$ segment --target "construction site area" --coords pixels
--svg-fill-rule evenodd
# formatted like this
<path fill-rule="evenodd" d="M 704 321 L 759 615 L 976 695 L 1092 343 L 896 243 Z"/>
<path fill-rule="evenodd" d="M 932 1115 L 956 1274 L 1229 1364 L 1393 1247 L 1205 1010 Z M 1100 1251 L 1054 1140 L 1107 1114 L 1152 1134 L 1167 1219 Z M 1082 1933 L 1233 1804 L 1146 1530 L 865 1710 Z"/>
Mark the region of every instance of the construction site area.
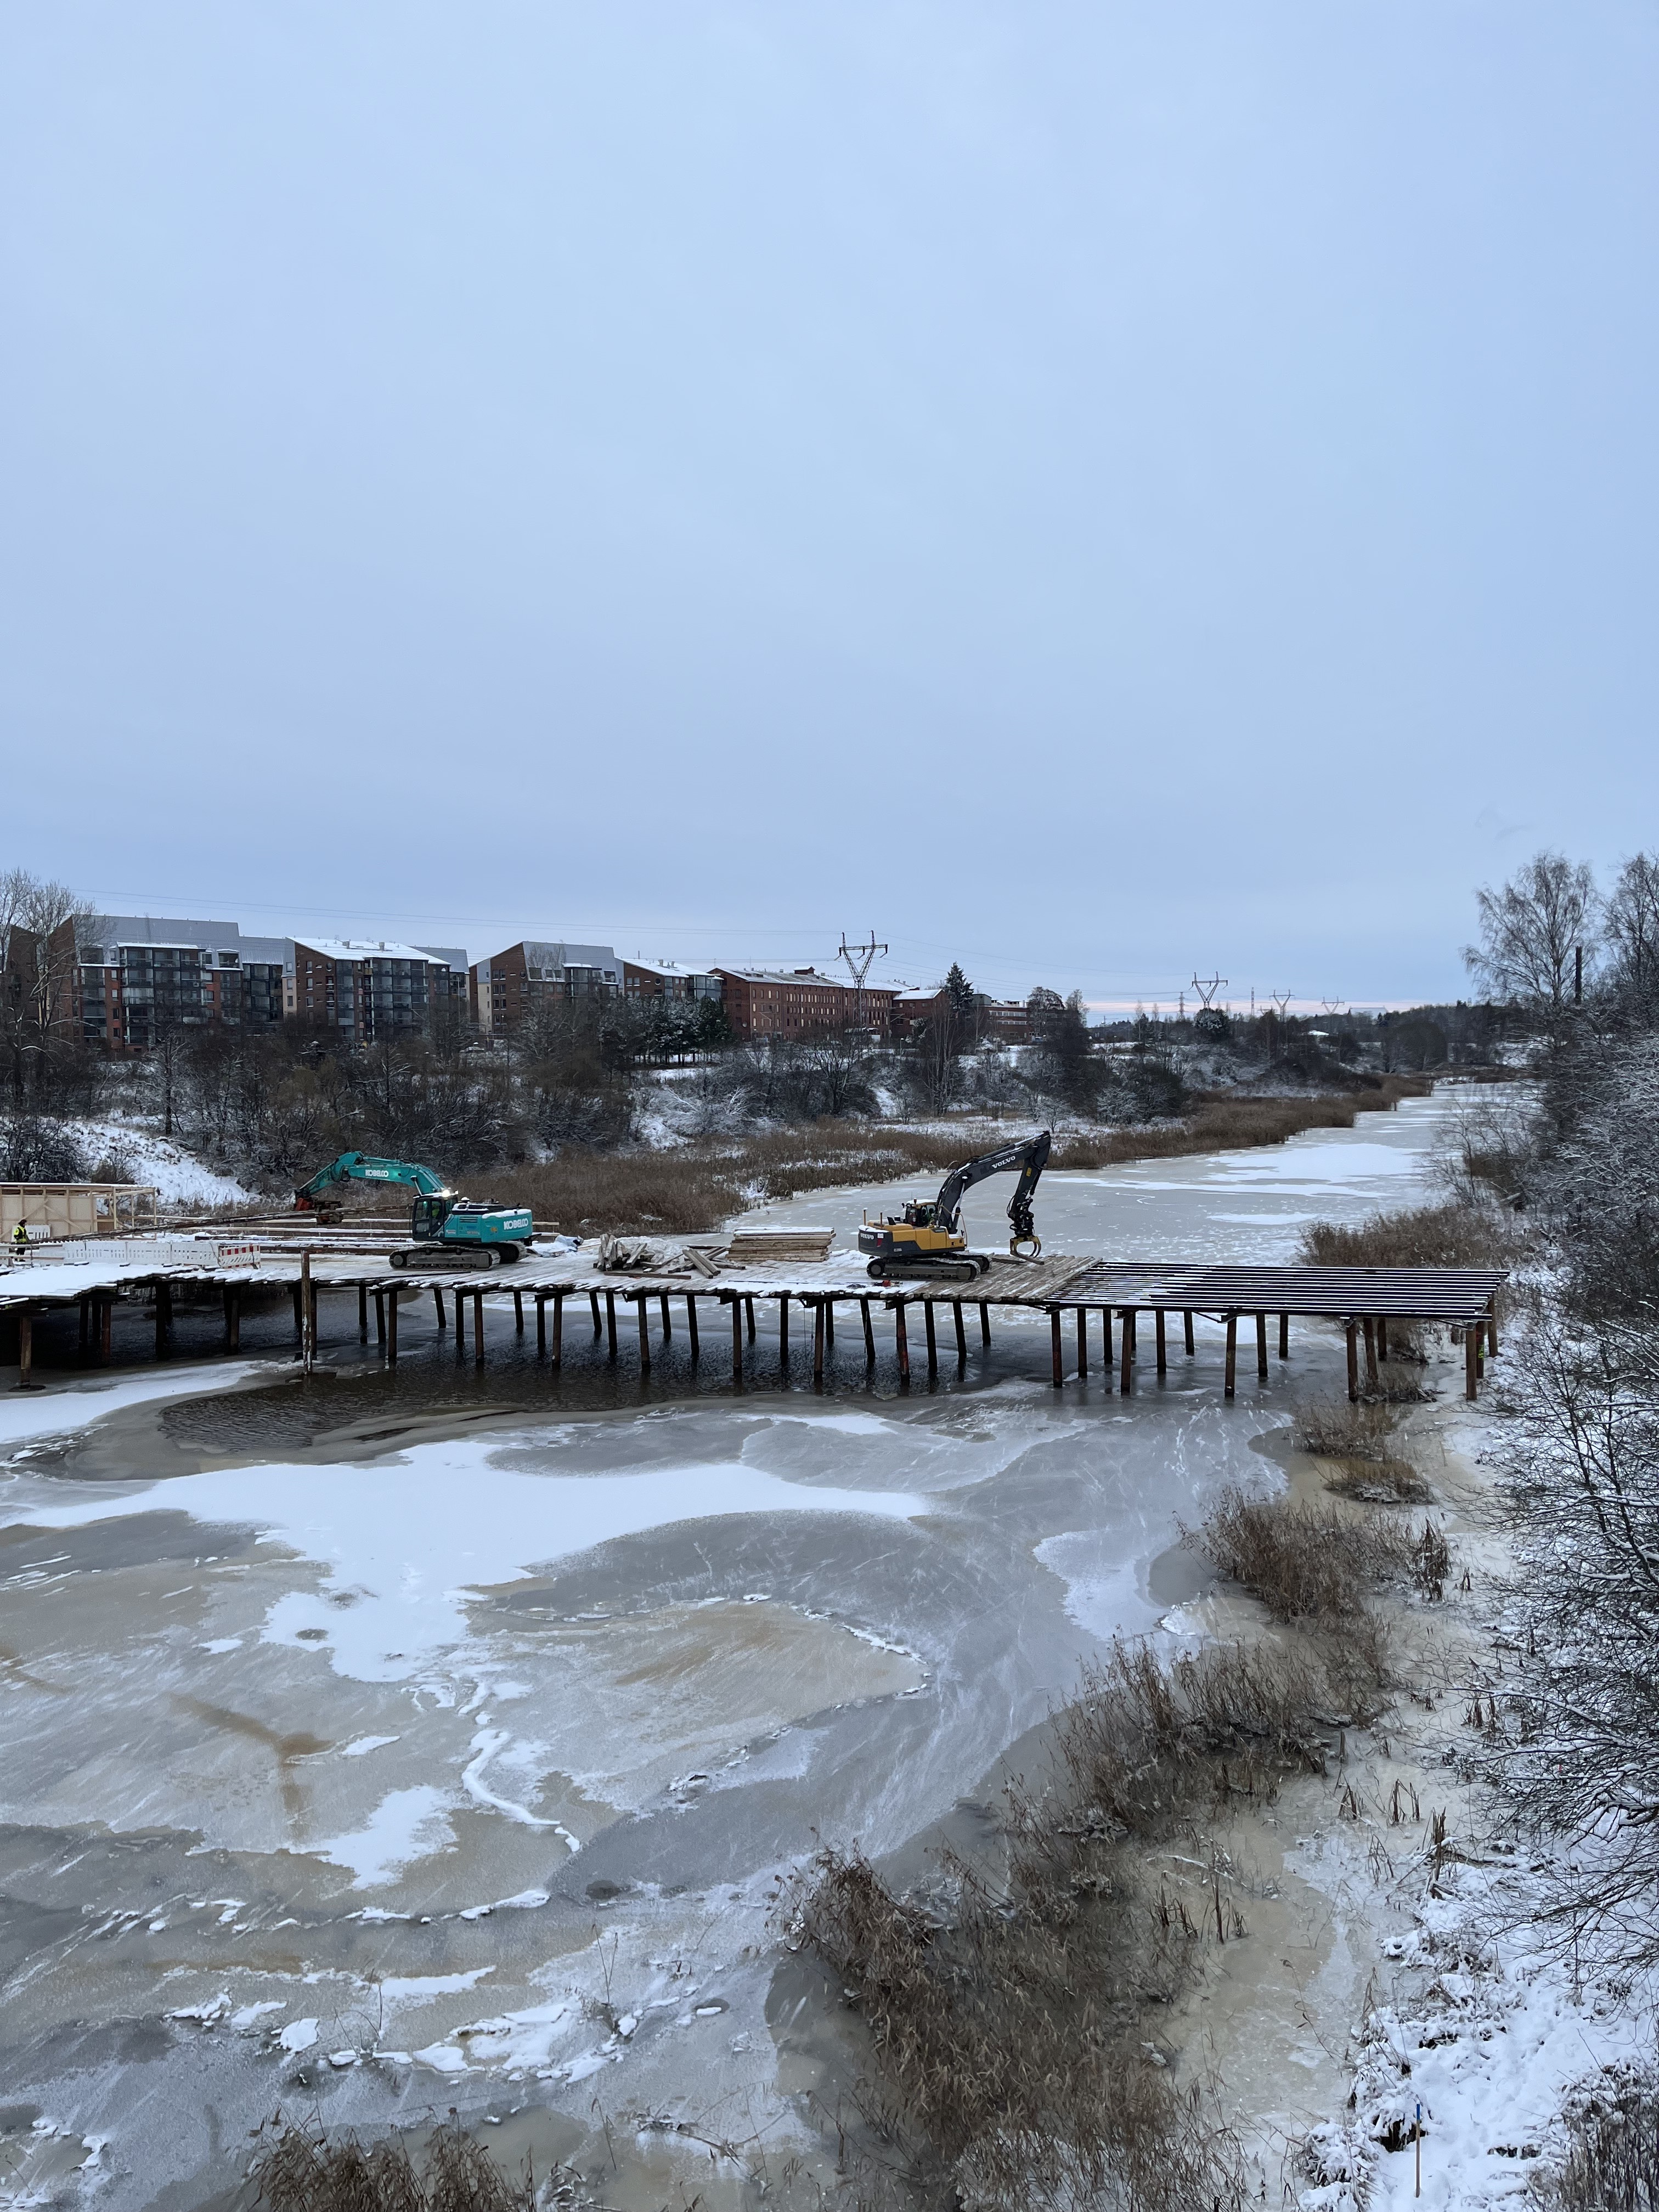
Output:
<path fill-rule="evenodd" d="M 756 1208 L 706 1237 L 568 1236 L 519 1210 L 463 1201 L 405 1162 L 319 1170 L 306 1209 L 224 1219 L 150 1207 L 143 1186 L 11 1194 L 1 1300 L 0 1553 L 8 1721 L 0 1806 L 8 2084 L 33 2113 L 23 2179 L 47 2191 L 106 2160 L 118 2212 L 231 2186 L 238 2144 L 280 2103 L 372 2136 L 452 2108 L 517 2159 L 580 2166 L 596 2204 L 747 2207 L 765 2161 L 832 2183 L 834 2159 L 803 2116 L 842 2079 L 831 2024 L 777 1927 L 780 1887 L 823 1838 L 888 1855 L 926 1834 L 979 1836 L 999 1773 L 1095 1656 L 1127 1637 L 1187 1640 L 1225 1623 L 1213 1571 L 1181 1538 L 1224 1494 L 1278 1485 L 1310 1404 L 1359 1414 L 1409 1398 L 1425 1422 L 1460 1412 L 1498 1344 L 1498 1270 L 1310 1267 L 1297 1224 L 1424 1200 L 1455 1109 L 1437 1096 L 1266 1148 L 1044 1173 L 1025 1221 L 1006 1193 L 1033 1198 L 1036 1138 L 1001 1149 L 995 1182 L 823 1189 Z M 1293 2008 L 1251 2059 L 1277 2080 L 1301 2045 Z M 1324 1918 L 1308 1970 L 1346 1975 Z M 401 1194 L 362 1188 L 390 1167 Z"/>

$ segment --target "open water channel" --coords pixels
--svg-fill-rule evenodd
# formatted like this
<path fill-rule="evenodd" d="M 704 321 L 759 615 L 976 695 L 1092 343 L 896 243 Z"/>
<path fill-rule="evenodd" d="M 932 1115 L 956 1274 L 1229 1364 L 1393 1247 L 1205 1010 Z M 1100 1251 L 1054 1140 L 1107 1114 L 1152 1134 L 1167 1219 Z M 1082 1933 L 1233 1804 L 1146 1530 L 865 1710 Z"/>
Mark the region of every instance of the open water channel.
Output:
<path fill-rule="evenodd" d="M 997 1318 L 994 1346 L 902 1394 L 887 1343 L 873 1375 L 845 1335 L 822 1395 L 800 1340 L 787 1378 L 763 1329 L 752 1387 L 736 1397 L 720 1357 L 694 1373 L 679 1336 L 643 1388 L 574 1338 L 556 1376 L 497 1319 L 482 1377 L 410 1310 L 396 1381 L 349 1342 L 329 1380 L 295 1381 L 281 1348 L 0 1402 L 0 2196 L 97 2175 L 111 2208 L 199 2204 L 235 2182 L 251 2130 L 276 2106 L 367 2129 L 458 2109 L 546 2163 L 610 2134 L 615 2203 L 744 2203 L 741 2171 L 706 2146 L 759 2133 L 784 2157 L 808 2135 L 793 2098 L 811 2083 L 775 1992 L 775 1880 L 823 1837 L 887 1853 L 958 1806 L 1112 1638 L 1176 1627 L 1204 1577 L 1176 1539 L 1224 1483 L 1280 1479 L 1256 1446 L 1303 1392 L 1337 1386 L 1340 1340 L 1304 1327 L 1263 1387 L 1243 1361 L 1237 1401 L 1221 1401 L 1219 1330 L 1123 1401 L 1103 1374 L 1050 1388 L 1046 1319 Z M 1046 1248 L 1119 1256 L 1291 1259 L 1304 1225 L 1429 1200 L 1455 1091 L 1274 1147 L 1044 1177 L 1036 1206 Z M 750 1218 L 832 1222 L 843 1237 L 896 1190 L 819 1193 Z M 1001 1243 L 1004 1184 L 969 1197 L 975 1241 Z"/>

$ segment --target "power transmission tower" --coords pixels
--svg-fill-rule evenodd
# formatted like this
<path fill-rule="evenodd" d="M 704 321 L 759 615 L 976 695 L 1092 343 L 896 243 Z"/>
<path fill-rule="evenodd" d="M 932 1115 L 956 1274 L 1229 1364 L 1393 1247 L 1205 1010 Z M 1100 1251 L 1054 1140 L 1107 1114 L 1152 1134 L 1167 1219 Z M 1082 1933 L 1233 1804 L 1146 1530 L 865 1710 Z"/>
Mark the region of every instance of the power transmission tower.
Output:
<path fill-rule="evenodd" d="M 1215 975 L 1206 982 L 1194 974 L 1191 980 L 1194 988 L 1199 995 L 1204 1011 L 1211 1008 L 1218 992 L 1226 987 L 1229 979 Z"/>
<path fill-rule="evenodd" d="M 848 945 L 843 931 L 837 957 L 845 960 L 852 975 L 854 991 L 854 1016 L 856 1024 L 862 1028 L 866 1020 L 866 979 L 876 957 L 889 951 L 887 945 L 875 941 L 872 929 L 868 945 Z"/>
<path fill-rule="evenodd" d="M 1281 1020 L 1285 1018 L 1287 1013 L 1288 1006 L 1293 994 L 1290 992 L 1274 992 L 1270 994 Z"/>

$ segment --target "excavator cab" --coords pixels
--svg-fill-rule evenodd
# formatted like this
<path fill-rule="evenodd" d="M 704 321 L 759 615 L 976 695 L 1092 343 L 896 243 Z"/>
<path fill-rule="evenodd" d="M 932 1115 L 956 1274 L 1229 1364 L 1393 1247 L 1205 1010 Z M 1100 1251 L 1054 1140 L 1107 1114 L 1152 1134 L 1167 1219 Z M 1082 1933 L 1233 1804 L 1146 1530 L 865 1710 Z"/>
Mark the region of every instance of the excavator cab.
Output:
<path fill-rule="evenodd" d="M 416 1241 L 429 1241 L 440 1238 L 453 1202 L 447 1195 L 422 1195 L 416 1198 L 411 1207 L 410 1234 Z"/>

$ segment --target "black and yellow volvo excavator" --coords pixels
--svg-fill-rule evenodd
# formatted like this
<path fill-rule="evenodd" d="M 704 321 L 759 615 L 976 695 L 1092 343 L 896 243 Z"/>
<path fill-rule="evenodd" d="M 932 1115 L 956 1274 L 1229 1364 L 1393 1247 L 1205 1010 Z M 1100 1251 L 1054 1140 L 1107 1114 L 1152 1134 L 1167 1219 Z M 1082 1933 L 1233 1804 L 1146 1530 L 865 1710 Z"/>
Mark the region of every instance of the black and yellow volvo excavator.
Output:
<path fill-rule="evenodd" d="M 1007 1210 L 1012 1230 L 1009 1248 L 1015 1257 L 1035 1259 L 1042 1249 L 1031 1212 L 1031 1196 L 1050 1153 L 1051 1133 L 1047 1130 L 1027 1140 L 1000 1148 L 952 1168 L 934 1200 L 907 1202 L 901 1215 L 872 1222 L 867 1215 L 858 1236 L 859 1250 L 872 1255 L 866 1272 L 876 1280 L 898 1276 L 971 1280 L 990 1271 L 990 1257 L 969 1252 L 960 1228 L 960 1203 L 967 1190 L 991 1175 L 1018 1170 L 1019 1179 Z"/>

